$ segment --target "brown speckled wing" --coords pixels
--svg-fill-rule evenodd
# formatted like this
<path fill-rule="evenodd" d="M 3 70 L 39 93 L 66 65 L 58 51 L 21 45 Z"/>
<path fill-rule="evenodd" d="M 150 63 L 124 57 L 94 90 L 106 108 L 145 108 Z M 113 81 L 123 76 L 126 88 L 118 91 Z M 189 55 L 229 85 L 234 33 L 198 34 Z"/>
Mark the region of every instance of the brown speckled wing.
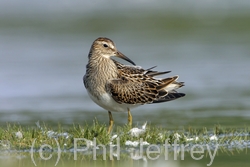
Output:
<path fill-rule="evenodd" d="M 167 73 L 169 72 L 163 72 L 151 71 L 152 68 L 148 70 L 145 70 L 139 67 L 131 66 L 126 66 L 114 61 L 116 63 L 118 70 L 119 78 L 111 80 L 106 86 L 110 93 L 111 93 L 114 100 L 119 103 L 136 104 L 156 103 L 168 101 L 184 96 L 184 94 L 177 93 L 176 91 L 172 91 L 171 94 L 165 89 L 167 86 L 174 82 L 174 83 L 179 84 L 179 83 L 175 81 L 178 77 L 178 76 L 162 79 L 156 79 L 152 77 L 154 76 Z M 183 83 L 180 83 L 179 87 L 183 86 Z"/>

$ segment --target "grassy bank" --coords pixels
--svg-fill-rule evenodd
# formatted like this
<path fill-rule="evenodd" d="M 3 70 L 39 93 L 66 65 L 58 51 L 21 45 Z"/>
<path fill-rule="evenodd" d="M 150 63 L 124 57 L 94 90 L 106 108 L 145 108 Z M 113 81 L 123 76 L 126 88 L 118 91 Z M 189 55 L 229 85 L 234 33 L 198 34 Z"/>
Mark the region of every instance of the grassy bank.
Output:
<path fill-rule="evenodd" d="M 167 142 L 172 145 L 176 141 L 180 144 L 188 144 L 192 145 L 197 144 L 212 144 L 216 143 L 220 144 L 221 149 L 225 149 L 234 147 L 240 149 L 250 147 L 250 142 L 249 127 L 244 127 L 241 129 L 236 129 L 224 128 L 219 125 L 215 126 L 212 130 L 202 126 L 200 129 L 195 129 L 191 127 L 184 129 L 173 130 L 145 124 L 141 127 L 133 128 L 132 129 L 127 125 L 115 127 L 110 135 L 107 132 L 107 125 L 101 124 L 95 120 L 93 124 L 73 125 L 69 127 L 64 127 L 60 124 L 56 127 L 51 127 L 42 122 L 41 126 L 38 121 L 34 127 L 11 124 L 0 127 L 0 149 L 22 150 L 29 149 L 32 147 L 38 148 L 43 144 L 48 144 L 55 148 L 56 148 L 58 143 L 63 150 L 69 150 L 74 147 L 74 139 L 77 138 L 85 139 L 77 141 L 77 145 L 84 146 L 93 146 L 93 142 L 95 138 L 96 145 L 101 144 L 107 146 L 111 144 L 116 145 L 119 137 L 119 143 L 121 147 L 137 147 L 140 145 L 139 140 L 143 141 L 145 145 L 154 144 L 162 145 Z"/>

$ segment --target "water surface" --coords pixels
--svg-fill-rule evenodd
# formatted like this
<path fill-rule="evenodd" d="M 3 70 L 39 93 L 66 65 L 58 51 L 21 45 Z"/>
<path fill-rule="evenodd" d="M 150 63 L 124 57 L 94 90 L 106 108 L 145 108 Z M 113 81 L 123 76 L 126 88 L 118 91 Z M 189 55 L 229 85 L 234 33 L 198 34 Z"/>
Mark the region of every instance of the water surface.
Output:
<path fill-rule="evenodd" d="M 97 37 L 102 36 L 111 38 L 116 44 L 119 50 L 134 61 L 138 65 L 147 68 L 157 65 L 157 70 L 169 70 L 173 72 L 165 76 L 180 75 L 179 81 L 184 81 L 186 86 L 181 89 L 187 96 L 181 99 L 168 103 L 147 105 L 137 108 L 132 111 L 135 126 L 148 121 L 150 124 L 171 129 L 180 129 L 190 127 L 200 128 L 207 127 L 211 129 L 216 125 L 227 127 L 243 128 L 249 126 L 250 114 L 250 93 L 249 89 L 250 81 L 249 71 L 250 53 L 250 17 L 248 1 L 211 3 L 200 2 L 193 0 L 179 4 L 169 1 L 158 3 L 145 2 L 145 5 L 130 1 L 133 5 L 120 2 L 114 3 L 115 7 L 105 3 L 99 5 L 83 2 L 62 3 L 48 2 L 20 2 L 13 3 L 0 1 L 0 101 L 0 125 L 4 127 L 7 122 L 23 125 L 34 126 L 37 120 L 53 125 L 59 123 L 63 126 L 68 126 L 74 123 L 84 124 L 85 122 L 90 123 L 96 118 L 101 122 L 108 123 L 108 113 L 92 102 L 88 96 L 82 82 L 82 77 L 85 73 L 85 67 L 90 46 Z M 233 166 L 238 165 L 245 166 L 249 163 L 246 153 L 227 154 L 223 152 L 216 159 L 213 166 Z M 206 160 L 199 162 L 188 159 L 184 161 L 172 162 L 159 161 L 148 163 L 159 166 L 167 164 L 175 166 L 204 166 Z M 1 164 L 10 165 L 15 164 L 33 166 L 29 159 L 29 155 L 13 155 L 16 160 L 7 160 L 3 154 Z M 115 127 L 126 123 L 126 113 L 114 113 Z M 59 166 L 73 163 L 77 166 L 88 165 L 81 161 L 60 161 Z M 109 165 L 118 163 L 122 167 L 128 163 L 111 162 L 105 162 Z M 99 166 L 104 163 L 99 161 L 89 163 L 92 165 Z M 131 162 L 136 166 L 144 166 L 143 162 Z M 53 166 L 53 161 L 47 164 Z"/>

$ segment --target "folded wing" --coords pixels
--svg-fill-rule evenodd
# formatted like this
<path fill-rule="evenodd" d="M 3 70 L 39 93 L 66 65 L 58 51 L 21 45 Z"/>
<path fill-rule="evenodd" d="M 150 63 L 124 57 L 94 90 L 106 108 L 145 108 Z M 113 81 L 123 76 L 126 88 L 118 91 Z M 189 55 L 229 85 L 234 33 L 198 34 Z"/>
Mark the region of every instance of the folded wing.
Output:
<path fill-rule="evenodd" d="M 127 66 L 123 65 L 118 62 L 114 61 L 117 64 L 119 75 L 117 79 L 110 80 L 110 82 L 106 84 L 106 89 L 111 93 L 114 100 L 119 103 L 136 104 L 140 104 L 157 103 L 169 101 L 185 96 L 185 93 L 179 93 L 175 90 L 185 85 L 183 82 L 177 82 L 178 76 L 168 77 L 170 78 L 157 79 L 153 77 L 171 72 L 169 71 L 164 72 L 152 71 L 153 67 L 149 69 L 145 70 L 139 67 L 133 66 Z"/>

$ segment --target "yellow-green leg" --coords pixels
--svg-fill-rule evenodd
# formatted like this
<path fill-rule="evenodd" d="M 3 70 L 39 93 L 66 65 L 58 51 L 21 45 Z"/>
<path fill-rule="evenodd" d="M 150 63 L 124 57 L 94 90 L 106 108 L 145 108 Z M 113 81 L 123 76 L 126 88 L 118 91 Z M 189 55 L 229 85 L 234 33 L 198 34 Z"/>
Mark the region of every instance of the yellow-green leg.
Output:
<path fill-rule="evenodd" d="M 109 135 L 111 131 L 113 126 L 114 121 L 113 120 L 112 114 L 109 110 L 108 112 L 109 116 L 109 124 L 108 133 Z"/>
<path fill-rule="evenodd" d="M 132 117 L 129 107 L 128 109 L 128 124 L 131 128 L 132 126 Z"/>

